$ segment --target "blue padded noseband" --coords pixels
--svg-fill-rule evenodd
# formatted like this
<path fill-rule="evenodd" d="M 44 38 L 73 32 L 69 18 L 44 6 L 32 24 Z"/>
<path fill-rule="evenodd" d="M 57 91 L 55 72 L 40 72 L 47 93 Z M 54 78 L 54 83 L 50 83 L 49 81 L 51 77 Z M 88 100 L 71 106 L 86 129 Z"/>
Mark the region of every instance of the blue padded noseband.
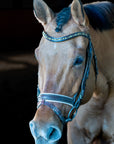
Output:
<path fill-rule="evenodd" d="M 90 35 L 86 33 L 82 32 L 78 32 L 62 37 L 57 38 L 49 36 L 46 32 L 43 32 L 43 37 L 52 42 L 63 42 L 72 39 L 76 37 L 82 36 L 87 38 L 89 40 L 89 44 L 86 51 L 86 61 L 85 68 L 83 76 L 80 87 L 79 88 L 78 93 L 77 91 L 73 98 L 69 97 L 69 96 L 57 94 L 51 93 L 40 93 L 39 87 L 38 86 L 37 92 L 38 104 L 37 108 L 38 108 L 42 105 L 46 105 L 47 106 L 54 111 L 54 112 L 60 119 L 63 124 L 68 123 L 66 122 L 72 121 L 76 114 L 84 95 L 86 83 L 86 81 L 88 78 L 90 70 L 90 68 L 92 60 L 93 59 L 94 68 L 96 79 L 97 79 L 98 70 L 97 65 L 97 61 L 94 49 L 92 44 L 91 41 Z M 65 104 L 71 106 L 71 110 L 69 112 L 67 117 L 65 118 L 62 114 L 60 110 L 53 104 L 51 103 L 60 103 Z"/>

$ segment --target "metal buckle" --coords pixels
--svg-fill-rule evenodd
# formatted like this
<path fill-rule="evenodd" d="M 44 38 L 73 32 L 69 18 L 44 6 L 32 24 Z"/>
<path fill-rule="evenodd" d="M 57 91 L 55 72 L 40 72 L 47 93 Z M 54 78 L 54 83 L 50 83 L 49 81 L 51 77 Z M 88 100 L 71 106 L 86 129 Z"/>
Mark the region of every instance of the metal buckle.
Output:
<path fill-rule="evenodd" d="M 76 106 L 73 106 L 69 112 L 68 114 L 68 118 L 65 120 L 66 123 L 73 120 L 75 117 L 77 113 L 77 109 Z"/>

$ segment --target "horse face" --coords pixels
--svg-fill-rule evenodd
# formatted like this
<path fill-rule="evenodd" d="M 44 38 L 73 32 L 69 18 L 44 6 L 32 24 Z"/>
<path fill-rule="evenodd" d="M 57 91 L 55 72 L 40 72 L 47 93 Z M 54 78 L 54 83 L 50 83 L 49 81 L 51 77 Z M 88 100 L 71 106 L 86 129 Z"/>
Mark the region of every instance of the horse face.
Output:
<path fill-rule="evenodd" d="M 73 97 L 74 95 L 78 90 L 80 86 L 84 71 L 85 67 L 86 57 L 86 50 L 88 46 L 88 39 L 87 39 L 83 37 L 78 37 L 64 42 L 56 43 L 51 42 L 44 38 L 42 38 L 38 48 L 35 51 L 36 59 L 38 60 L 39 66 L 38 79 L 40 91 L 42 93 L 52 93 L 66 95 L 70 97 Z M 54 144 L 58 142 L 62 135 L 63 125 L 58 117 L 51 109 L 46 106 L 42 105 L 37 111 L 34 118 L 30 123 L 30 128 L 33 136 L 35 140 L 36 144 L 47 144 L 49 143 Z M 84 25 L 85 25 L 85 19 L 81 18 L 81 13 L 79 17 L 79 19 L 76 14 L 75 16 L 73 13 L 74 9 L 75 9 L 74 5 L 77 4 L 80 6 L 80 4 L 78 1 L 74 0 L 71 7 L 72 12 L 72 17 L 68 22 L 66 26 L 65 24 L 61 32 L 57 33 L 56 31 L 55 33 L 56 25 L 56 18 L 53 13 L 45 3 L 41 0 L 36 0 L 34 5 L 39 12 L 37 3 L 43 7 L 40 7 L 40 12 L 44 10 L 41 9 L 44 8 L 45 12 L 44 16 L 39 15 L 36 11 L 36 15 L 37 19 L 41 22 L 44 27 L 45 31 L 50 35 L 54 37 L 60 37 L 76 32 L 84 31 L 85 32 L 87 30 Z M 64 104 L 54 103 L 53 104 L 60 110 L 64 117 L 67 117 L 68 113 L 71 108 L 71 107 Z M 89 89 L 89 93 L 85 100 L 87 102 L 90 98 L 92 93 L 93 87 L 92 82 L 91 85 Z M 77 17 L 76 21 L 75 22 L 74 17 Z M 91 83 L 93 79 L 91 76 Z M 82 13 L 82 10 L 78 12 Z"/>
<path fill-rule="evenodd" d="M 66 95 L 70 97 L 72 97 L 78 90 L 80 86 L 85 66 L 86 54 L 86 48 L 88 45 L 88 41 L 86 38 L 80 37 L 75 38 L 77 39 L 72 39 L 72 40 L 60 43 L 54 43 L 47 40 L 43 38 L 42 39 L 39 46 L 35 51 L 35 54 L 39 64 L 39 69 L 38 76 L 39 86 L 41 93 L 52 93 Z M 37 111 L 33 121 L 30 122 L 30 126 L 31 130 L 36 142 L 36 144 L 43 143 L 43 144 L 48 143 L 55 143 L 61 138 L 62 134 L 63 126 L 60 120 L 57 116 L 51 109 L 46 106 L 41 106 Z M 67 117 L 68 113 L 71 108 L 72 107 L 63 104 L 53 103 L 62 113 L 64 117 Z"/>
<path fill-rule="evenodd" d="M 72 96 L 76 93 L 80 86 L 83 75 L 84 69 L 85 69 L 86 53 L 86 49 L 88 46 L 88 39 L 87 39 L 83 37 L 78 37 L 71 40 L 63 42 L 57 43 L 51 42 L 42 37 L 42 39 L 38 48 L 36 49 L 35 54 L 39 64 L 39 69 L 38 78 L 40 91 L 43 93 L 54 93 L 61 94 L 65 95 Z M 61 37 L 65 35 L 70 34 L 74 32 L 73 28 L 72 19 L 69 23 L 69 27 L 63 31 L 63 35 L 61 32 L 60 34 L 53 32 L 51 34 L 51 30 L 49 26 L 47 33 L 50 33 L 51 36 L 57 35 L 54 37 Z M 74 30 L 79 32 L 80 30 L 81 29 L 77 28 Z M 68 32 L 69 28 L 71 30 Z"/>

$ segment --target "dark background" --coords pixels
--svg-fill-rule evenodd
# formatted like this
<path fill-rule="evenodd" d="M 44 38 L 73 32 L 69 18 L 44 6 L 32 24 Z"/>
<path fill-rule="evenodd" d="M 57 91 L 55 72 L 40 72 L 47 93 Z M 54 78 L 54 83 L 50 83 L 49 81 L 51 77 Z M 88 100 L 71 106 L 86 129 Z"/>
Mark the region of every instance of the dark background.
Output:
<path fill-rule="evenodd" d="M 38 66 L 34 56 L 34 51 L 36 47 L 37 47 L 41 37 L 41 33 L 43 29 L 41 25 L 37 21 L 33 15 L 32 0 L 1 0 L 0 3 L 0 89 L 1 99 L 3 98 L 5 103 L 4 104 L 3 112 L 5 115 L 5 124 L 7 131 L 5 135 L 8 139 L 9 142 L 14 143 L 20 142 L 29 144 L 34 143 L 33 139 L 29 131 L 28 123 L 33 117 L 35 113 L 36 109 L 36 99 L 37 77 L 37 70 Z M 60 11 L 63 8 L 69 5 L 73 0 L 45 0 L 50 7 L 56 12 Z M 88 0 L 83 0 L 82 3 L 93 2 Z M 10 140 L 9 138 L 10 134 Z"/>

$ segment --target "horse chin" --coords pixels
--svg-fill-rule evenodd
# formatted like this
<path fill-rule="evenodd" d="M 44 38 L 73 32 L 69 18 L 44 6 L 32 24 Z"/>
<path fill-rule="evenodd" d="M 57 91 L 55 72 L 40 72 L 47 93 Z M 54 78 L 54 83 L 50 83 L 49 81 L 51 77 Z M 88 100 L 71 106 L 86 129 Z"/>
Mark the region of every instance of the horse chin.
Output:
<path fill-rule="evenodd" d="M 58 144 L 58 142 L 50 142 L 41 137 L 39 137 L 39 138 L 35 140 L 35 144 Z"/>

